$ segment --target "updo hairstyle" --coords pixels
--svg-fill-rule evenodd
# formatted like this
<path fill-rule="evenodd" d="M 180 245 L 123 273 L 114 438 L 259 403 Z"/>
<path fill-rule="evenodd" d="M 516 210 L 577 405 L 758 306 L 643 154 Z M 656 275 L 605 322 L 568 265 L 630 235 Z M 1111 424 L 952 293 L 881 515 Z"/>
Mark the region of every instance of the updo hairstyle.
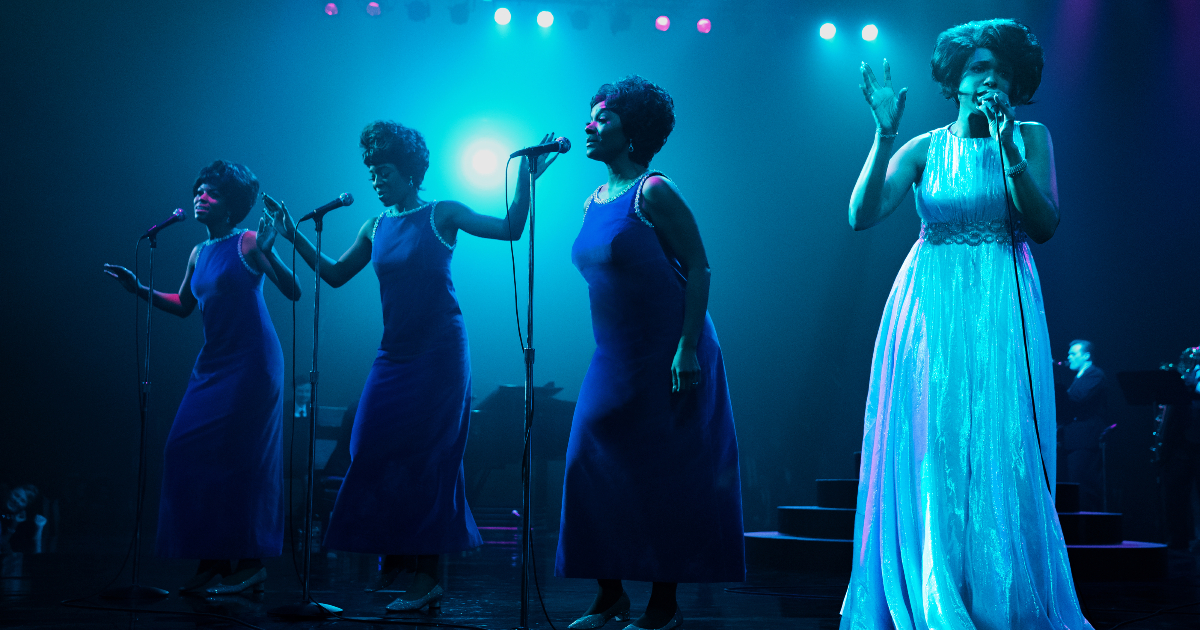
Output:
<path fill-rule="evenodd" d="M 663 147 L 675 124 L 674 106 L 671 96 L 661 87 L 637 75 L 630 75 L 613 84 L 603 84 L 591 100 L 592 107 L 601 102 L 606 102 L 606 108 L 619 115 L 624 133 L 632 142 L 631 160 L 639 164 L 648 166 L 652 158 Z"/>
<path fill-rule="evenodd" d="M 932 77 L 938 83 L 945 98 L 958 102 L 958 90 L 966 65 L 976 49 L 987 48 L 1002 62 L 1011 66 L 1011 84 L 1009 98 L 1012 105 L 1028 105 L 1040 84 L 1044 62 L 1043 49 L 1034 34 L 1024 25 L 1013 19 L 993 19 L 965 23 L 946 30 L 938 36 L 931 61 Z"/>
<path fill-rule="evenodd" d="M 364 128 L 360 137 L 360 145 L 363 151 L 363 163 L 369 167 L 390 164 L 394 165 L 402 176 L 410 177 L 415 188 L 419 190 L 429 166 L 429 152 L 422 135 L 416 130 L 392 121 L 375 121 Z"/>
<path fill-rule="evenodd" d="M 223 160 L 218 160 L 201 169 L 193 186 L 193 196 L 197 195 L 201 185 L 207 184 L 215 188 L 228 209 L 228 218 L 231 225 L 235 225 L 245 219 L 258 200 L 260 184 L 256 176 L 244 165 Z"/>

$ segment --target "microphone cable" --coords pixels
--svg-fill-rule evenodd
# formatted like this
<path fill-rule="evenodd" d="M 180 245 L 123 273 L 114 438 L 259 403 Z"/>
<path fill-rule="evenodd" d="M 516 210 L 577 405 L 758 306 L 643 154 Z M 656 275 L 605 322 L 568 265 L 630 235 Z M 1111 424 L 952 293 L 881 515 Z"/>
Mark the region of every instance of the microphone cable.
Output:
<path fill-rule="evenodd" d="M 999 135 L 999 125 L 997 121 L 997 143 L 1002 180 L 1005 193 L 1006 215 L 1009 232 L 1015 283 L 1021 322 L 1022 338 L 1032 415 L 1039 458 L 1048 491 L 1054 497 L 1054 490 L 1050 484 L 1040 436 L 1030 357 L 1027 326 L 1023 303 L 1022 289 L 1017 259 L 1017 221 L 1014 215 L 1014 206 L 1009 187 L 1003 147 Z M 1013 133 L 1017 132 L 1015 120 Z"/>

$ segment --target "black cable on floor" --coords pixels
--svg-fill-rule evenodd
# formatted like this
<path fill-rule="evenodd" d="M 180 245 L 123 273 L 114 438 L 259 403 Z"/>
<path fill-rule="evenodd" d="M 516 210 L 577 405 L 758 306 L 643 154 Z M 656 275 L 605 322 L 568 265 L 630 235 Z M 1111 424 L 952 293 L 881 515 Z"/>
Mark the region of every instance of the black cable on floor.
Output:
<path fill-rule="evenodd" d="M 188 616 L 217 619 L 233 623 L 254 630 L 265 630 L 265 629 L 233 617 L 214 613 L 207 613 L 195 611 L 177 611 L 127 607 L 113 607 L 82 604 L 78 603 L 88 598 L 61 600 L 60 605 L 66 607 L 79 609 L 118 612 L 127 612 L 160 615 Z"/>
<path fill-rule="evenodd" d="M 529 549 L 531 560 L 531 564 L 533 568 L 533 574 L 535 589 L 546 620 L 552 630 L 557 630 L 551 620 L 545 605 L 538 580 L 536 566 L 536 556 L 534 550 L 535 546 L 534 535 L 534 529 L 531 525 L 529 532 L 530 538 L 530 545 Z"/>
<path fill-rule="evenodd" d="M 1159 615 L 1188 607 L 1200 605 L 1200 600 L 1186 604 L 1163 608 L 1142 617 L 1137 618 L 1118 623 L 1108 630 L 1114 630 L 1138 622 L 1150 619 Z"/>

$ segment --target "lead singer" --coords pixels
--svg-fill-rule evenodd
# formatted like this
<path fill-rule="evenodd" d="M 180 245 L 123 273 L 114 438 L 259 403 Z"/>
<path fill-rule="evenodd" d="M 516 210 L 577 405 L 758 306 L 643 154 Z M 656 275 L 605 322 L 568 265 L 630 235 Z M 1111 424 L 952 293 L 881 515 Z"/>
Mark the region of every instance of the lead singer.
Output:
<path fill-rule="evenodd" d="M 841 629 L 1090 629 L 1081 612 L 1053 499 L 1055 419 L 1050 349 L 1038 276 L 1025 238 L 1044 243 L 1054 234 L 1059 218 L 1052 143 L 1045 126 L 1015 120 L 1013 106 L 1028 104 L 1040 82 L 1043 65 L 1042 48 L 1027 27 L 1009 19 L 964 23 L 939 35 L 931 63 L 934 78 L 958 109 L 955 122 L 908 141 L 888 160 L 904 108 L 905 90 L 894 92 L 886 60 L 882 85 L 864 62 L 862 89 L 878 126 L 873 146 L 852 193 L 848 218 L 855 231 L 874 226 L 895 210 L 912 187 L 923 229 L 898 274 L 887 301 L 875 346 L 866 411 L 856 518 L 854 565 L 842 612 Z M 1009 203 L 1017 220 L 1015 245 L 1008 226 Z"/>
<path fill-rule="evenodd" d="M 556 575 L 597 579 L 600 591 L 589 609 L 569 628 L 595 628 L 628 615 L 631 605 L 620 580 L 654 582 L 646 612 L 626 630 L 677 628 L 683 623 L 676 599 L 676 583 L 744 581 L 745 573 L 737 442 L 721 351 L 707 308 L 710 269 L 696 221 L 673 181 L 648 166 L 674 127 L 673 101 L 664 89 L 640 77 L 634 76 L 601 87 L 591 101 L 591 120 L 586 126 L 588 157 L 606 164 L 609 179 L 586 200 L 582 228 L 572 248 L 572 259 L 588 283 L 596 350 L 580 390 L 568 446 Z"/>
<path fill-rule="evenodd" d="M 371 262 L 379 280 L 384 322 L 384 335 L 359 402 L 350 443 L 351 462 L 331 515 L 325 545 L 339 550 L 386 555 L 381 572 L 371 592 L 387 587 L 404 569 L 415 569 L 414 585 L 386 607 L 392 612 L 439 608 L 444 591 L 438 580 L 438 555 L 477 547 L 482 541 L 466 501 L 462 460 L 468 433 L 471 395 L 469 354 L 465 327 L 450 275 L 451 256 L 460 231 L 484 238 L 515 241 L 521 237 L 529 209 L 529 167 L 522 158 L 515 200 L 504 218 L 482 215 L 455 201 L 427 202 L 418 195 L 429 164 L 429 153 L 421 133 L 391 121 L 377 121 L 364 128 L 359 141 L 373 186 L 386 211 L 364 223 L 352 245 L 337 261 L 322 254 L 321 277 L 332 287 L 342 286 Z M 268 197 L 265 202 L 280 234 L 292 242 L 309 267 L 315 267 L 316 251 L 306 237 L 298 234 L 286 208 Z M 538 157 L 537 176 L 543 174 L 556 155 Z"/>

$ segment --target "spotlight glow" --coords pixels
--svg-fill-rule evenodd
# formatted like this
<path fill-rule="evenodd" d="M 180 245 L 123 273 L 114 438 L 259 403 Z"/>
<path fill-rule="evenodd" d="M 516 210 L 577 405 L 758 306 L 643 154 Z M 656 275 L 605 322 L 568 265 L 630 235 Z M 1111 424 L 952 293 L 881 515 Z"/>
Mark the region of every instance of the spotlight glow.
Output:
<path fill-rule="evenodd" d="M 496 170 L 498 159 L 496 155 L 491 150 L 485 149 L 479 149 L 473 155 L 471 159 L 472 165 L 476 172 L 483 175 L 487 175 L 492 173 Z"/>
<path fill-rule="evenodd" d="M 697 23 L 697 30 L 701 33 L 708 34 L 711 30 L 711 21 L 706 18 L 702 18 Z"/>
<path fill-rule="evenodd" d="M 496 10 L 494 14 L 494 19 L 497 24 L 502 25 L 506 25 L 510 23 L 511 19 L 511 12 L 506 8 L 503 7 Z"/>
<path fill-rule="evenodd" d="M 830 23 L 824 23 L 820 28 L 820 37 L 824 39 L 829 40 L 833 39 L 836 33 L 836 28 L 834 24 Z"/>
<path fill-rule="evenodd" d="M 381 14 L 381 10 L 380 6 L 378 2 L 369 2 L 366 8 L 366 12 L 373 17 L 377 17 Z"/>
<path fill-rule="evenodd" d="M 550 27 L 554 21 L 554 15 L 549 11 L 542 11 L 537 14 L 537 24 L 544 28 Z"/>
<path fill-rule="evenodd" d="M 663 15 L 656 18 L 655 23 L 655 28 L 660 31 L 667 31 L 670 26 L 670 21 L 669 17 Z"/>
<path fill-rule="evenodd" d="M 867 24 L 862 30 L 862 38 L 867 41 L 873 41 L 877 38 L 878 34 L 878 30 L 876 26 L 872 24 Z"/>
<path fill-rule="evenodd" d="M 338 6 L 334 3 L 330 2 L 325 5 L 324 11 L 327 15 L 332 16 L 338 14 Z"/>

